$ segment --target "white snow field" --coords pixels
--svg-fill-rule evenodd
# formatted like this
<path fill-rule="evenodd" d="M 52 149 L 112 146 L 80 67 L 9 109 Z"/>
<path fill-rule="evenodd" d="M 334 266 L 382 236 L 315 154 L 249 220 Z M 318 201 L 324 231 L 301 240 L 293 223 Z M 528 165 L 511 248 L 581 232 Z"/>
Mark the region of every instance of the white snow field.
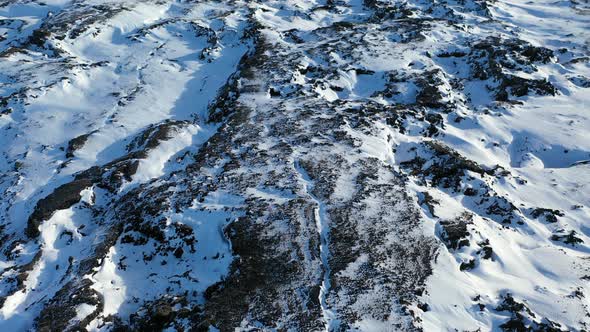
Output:
<path fill-rule="evenodd" d="M 589 331 L 590 325 L 590 5 L 587 0 L 141 0 L 0 0 L 0 331 Z"/>

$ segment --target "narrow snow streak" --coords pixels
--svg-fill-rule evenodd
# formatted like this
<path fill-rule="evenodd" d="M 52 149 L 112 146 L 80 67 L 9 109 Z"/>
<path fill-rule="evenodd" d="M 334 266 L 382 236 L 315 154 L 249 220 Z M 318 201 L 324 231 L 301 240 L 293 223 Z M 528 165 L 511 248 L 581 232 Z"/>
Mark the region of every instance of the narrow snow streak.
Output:
<path fill-rule="evenodd" d="M 318 199 L 313 193 L 314 183 L 305 170 L 296 161 L 295 168 L 305 183 L 307 195 L 314 201 L 316 206 L 314 209 L 314 216 L 316 227 L 320 237 L 320 257 L 323 269 L 322 278 L 322 282 L 320 289 L 319 300 L 325 324 L 326 331 L 332 331 L 337 330 L 339 323 L 336 312 L 329 308 L 326 301 L 326 296 L 331 289 L 330 280 L 329 251 L 329 233 L 328 218 L 326 212 L 326 205 Z"/>

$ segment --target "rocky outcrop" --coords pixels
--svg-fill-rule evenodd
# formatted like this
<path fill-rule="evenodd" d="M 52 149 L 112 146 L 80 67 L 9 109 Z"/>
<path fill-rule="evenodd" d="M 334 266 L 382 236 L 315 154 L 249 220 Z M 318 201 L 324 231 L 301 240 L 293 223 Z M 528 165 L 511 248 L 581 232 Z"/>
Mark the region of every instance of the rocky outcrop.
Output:
<path fill-rule="evenodd" d="M 520 4 L 483 0 L 445 1 L 151 1 L 35 1 L 0 2 L 0 32 L 0 87 L 0 138 L 7 141 L 0 164 L 0 329 L 55 331 L 251 331 L 360 331 L 499 330 L 546 331 L 583 330 L 590 322 L 584 299 L 588 248 L 585 174 L 588 147 L 579 139 L 588 119 L 571 105 L 587 98 L 585 49 L 574 34 L 554 37 L 546 28 L 532 38 L 527 29 L 538 31 L 536 16 L 550 8 L 542 4 Z M 554 5 L 581 31 L 583 4 Z M 522 17 L 528 19 L 522 28 L 515 28 Z"/>

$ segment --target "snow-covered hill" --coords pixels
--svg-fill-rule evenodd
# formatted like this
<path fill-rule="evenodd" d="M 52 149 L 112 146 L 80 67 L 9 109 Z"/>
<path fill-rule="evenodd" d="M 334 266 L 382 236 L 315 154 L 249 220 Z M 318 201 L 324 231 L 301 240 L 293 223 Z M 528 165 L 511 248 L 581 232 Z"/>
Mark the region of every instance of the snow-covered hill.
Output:
<path fill-rule="evenodd" d="M 590 5 L 587 0 L 265 0 L 0 0 L 0 331 L 318 331 L 587 331 L 590 323 Z"/>

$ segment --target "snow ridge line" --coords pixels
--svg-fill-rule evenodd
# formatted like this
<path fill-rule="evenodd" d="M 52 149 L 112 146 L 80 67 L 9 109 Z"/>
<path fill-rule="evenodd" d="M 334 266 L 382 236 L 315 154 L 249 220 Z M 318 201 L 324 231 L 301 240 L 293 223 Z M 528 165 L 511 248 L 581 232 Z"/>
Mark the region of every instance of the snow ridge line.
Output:
<path fill-rule="evenodd" d="M 333 331 L 337 330 L 339 323 L 336 312 L 328 307 L 326 297 L 330 290 L 331 286 L 330 282 L 329 249 L 329 231 L 328 218 L 326 212 L 326 205 L 313 194 L 314 183 L 305 170 L 301 166 L 299 162 L 295 162 L 294 167 L 299 174 L 301 178 L 305 183 L 306 192 L 316 206 L 314 209 L 314 217 L 318 233 L 320 237 L 320 256 L 322 267 L 322 283 L 320 287 L 319 300 L 325 325 L 325 331 Z"/>

